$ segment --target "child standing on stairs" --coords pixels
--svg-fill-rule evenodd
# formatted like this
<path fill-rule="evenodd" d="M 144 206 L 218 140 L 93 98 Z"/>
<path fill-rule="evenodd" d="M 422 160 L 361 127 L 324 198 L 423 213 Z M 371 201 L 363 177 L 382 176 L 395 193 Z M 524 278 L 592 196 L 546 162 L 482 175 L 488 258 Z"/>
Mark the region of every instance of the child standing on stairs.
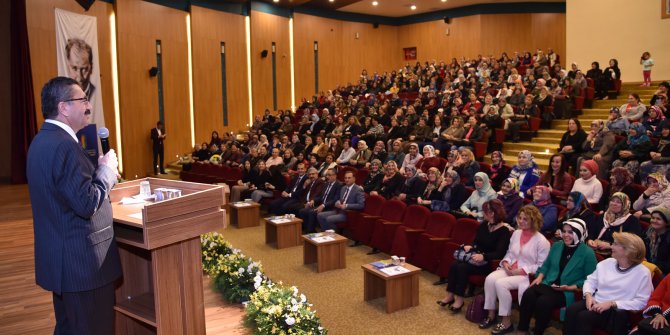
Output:
<path fill-rule="evenodd" d="M 639 86 L 645 87 L 647 87 L 651 86 L 651 70 L 654 64 L 653 58 L 652 60 L 650 54 L 650 53 L 646 51 L 642 55 L 640 61 L 640 63 L 643 67 L 643 82 L 644 83 Z"/>

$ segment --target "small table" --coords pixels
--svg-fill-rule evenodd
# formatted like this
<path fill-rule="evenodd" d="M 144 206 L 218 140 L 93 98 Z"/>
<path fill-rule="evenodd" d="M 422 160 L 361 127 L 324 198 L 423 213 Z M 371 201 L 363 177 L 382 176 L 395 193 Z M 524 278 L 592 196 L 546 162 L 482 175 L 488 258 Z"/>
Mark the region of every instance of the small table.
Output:
<path fill-rule="evenodd" d="M 404 273 L 389 275 L 381 271 L 371 264 L 365 264 L 361 266 L 364 271 L 364 300 L 369 301 L 381 297 L 386 297 L 386 312 L 391 313 L 405 308 L 414 307 L 419 305 L 419 277 L 420 269 L 410 264 L 405 264 L 401 266 L 410 271 Z"/>
<path fill-rule="evenodd" d="M 317 263 L 317 272 L 321 273 L 327 271 L 346 268 L 346 260 L 345 253 L 347 238 L 337 234 L 327 235 L 328 234 L 308 234 L 302 236 L 304 243 L 303 257 L 305 265 L 310 264 Z"/>
<path fill-rule="evenodd" d="M 230 209 L 230 223 L 237 224 L 238 228 L 242 228 L 255 227 L 260 225 L 260 204 L 255 202 L 241 202 L 237 203 L 231 203 L 229 207 Z"/>
<path fill-rule="evenodd" d="M 266 244 L 276 243 L 277 249 L 280 249 L 289 247 L 298 246 L 300 243 L 302 232 L 302 225 L 303 219 L 295 218 L 287 219 L 282 217 L 277 219 L 271 218 L 265 218 L 265 236 Z"/>

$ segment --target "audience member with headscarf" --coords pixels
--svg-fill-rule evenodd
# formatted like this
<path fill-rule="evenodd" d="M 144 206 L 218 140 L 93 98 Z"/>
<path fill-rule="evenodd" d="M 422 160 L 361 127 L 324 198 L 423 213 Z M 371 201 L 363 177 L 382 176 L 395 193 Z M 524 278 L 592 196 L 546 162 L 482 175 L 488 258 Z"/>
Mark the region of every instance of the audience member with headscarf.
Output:
<path fill-rule="evenodd" d="M 512 168 L 509 177 L 516 178 L 519 182 L 519 189 L 524 195 L 533 186 L 536 184 L 540 177 L 540 172 L 537 165 L 534 161 L 534 159 L 530 151 L 524 150 L 518 153 L 518 163 Z"/>
<path fill-rule="evenodd" d="M 582 287 L 587 276 L 595 270 L 597 261 L 593 251 L 584 243 L 587 233 L 586 224 L 581 219 L 571 219 L 564 222 L 562 226 L 561 240 L 552 245 L 546 260 L 538 270 L 534 279 L 520 301 L 520 316 L 516 334 L 528 334 L 531 317 L 535 317 L 535 334 L 543 334 L 550 322 L 552 309 L 570 306 L 575 300 L 575 295 Z M 565 309 L 561 309 L 561 321 L 565 316 Z"/>
<path fill-rule="evenodd" d="M 616 167 L 623 166 L 626 168 L 635 176 L 638 172 L 640 163 L 649 158 L 649 154 L 653 148 L 653 144 L 650 139 L 646 134 L 643 125 L 636 123 L 629 128 L 627 140 L 618 142 L 614 149 L 614 156 L 616 159 L 611 166 Z"/>
<path fill-rule="evenodd" d="M 640 170 L 639 175 L 641 180 L 646 180 L 647 176 L 652 173 L 657 172 L 661 173 L 663 175 L 667 175 L 670 170 L 670 122 L 666 122 L 661 127 L 660 136 L 659 141 L 655 149 L 650 152 L 650 157 L 651 159 L 644 162 L 640 165 Z"/>
<path fill-rule="evenodd" d="M 562 223 L 570 219 L 579 219 L 585 222 L 587 227 L 595 224 L 596 215 L 591 209 L 584 195 L 579 192 L 571 192 L 568 196 L 566 203 L 566 208 L 567 210 L 561 222 L 559 222 L 559 228 L 562 224 Z M 560 238 L 560 231 L 557 231 L 556 237 Z"/>
<path fill-rule="evenodd" d="M 423 148 L 423 157 L 417 161 L 416 166 L 417 171 L 422 173 L 426 173 L 430 168 L 435 167 L 440 167 L 440 158 L 435 156 L 435 148 L 431 145 L 425 145 Z"/>
<path fill-rule="evenodd" d="M 493 151 L 491 154 L 491 163 L 490 172 L 489 176 L 492 187 L 497 190 L 501 188 L 502 182 L 509 177 L 511 170 L 505 163 L 503 154 L 499 151 Z"/>
<path fill-rule="evenodd" d="M 519 191 L 518 179 L 513 178 L 507 178 L 502 184 L 498 193 L 497 199 L 498 199 L 503 203 L 505 210 L 506 214 L 506 218 L 505 222 L 508 222 L 514 226 L 516 222 L 515 218 L 519 210 L 523 205 L 523 195 Z"/>
<path fill-rule="evenodd" d="M 607 128 L 614 133 L 618 135 L 623 135 L 627 133 L 630 126 L 628 119 L 622 117 L 619 108 L 615 107 L 612 107 L 608 118 L 605 124 Z"/>
<path fill-rule="evenodd" d="M 628 311 L 639 311 L 645 307 L 653 289 L 650 271 L 642 264 L 645 254 L 645 247 L 641 238 L 635 234 L 625 233 L 615 233 L 613 236 L 612 257 L 598 263 L 594 272 L 588 276 L 582 288 L 584 299 L 568 306 L 563 327 L 563 335 L 591 335 L 594 328 L 605 330 L 610 334 L 621 335 L 627 334 L 629 330 L 628 323 L 629 319 Z"/>
<path fill-rule="evenodd" d="M 541 233 L 553 233 L 556 229 L 557 220 L 557 216 L 558 212 L 556 206 L 552 202 L 551 198 L 551 194 L 549 188 L 545 186 L 540 185 L 534 187 L 532 193 L 533 201 L 533 205 L 538 208 L 543 218 L 543 224 L 540 230 Z"/>
<path fill-rule="evenodd" d="M 408 167 L 405 169 L 404 182 L 400 187 L 398 197 L 397 195 L 398 200 L 404 201 L 408 204 L 414 204 L 417 202 L 417 198 L 422 194 L 426 186 L 426 182 L 420 177 L 418 172 L 415 167 Z"/>
<path fill-rule="evenodd" d="M 653 173 L 646 178 L 647 189 L 639 197 L 634 203 L 633 206 L 636 218 L 642 215 L 647 214 L 656 209 L 661 208 L 670 209 L 670 184 L 665 176 L 659 173 Z"/>
<path fill-rule="evenodd" d="M 599 204 L 600 208 L 606 208 L 608 204 L 607 202 L 614 193 L 621 192 L 625 193 L 631 199 L 637 199 L 640 194 L 638 192 L 632 185 L 634 178 L 630 171 L 622 167 L 616 167 L 610 170 L 609 182 L 608 185 L 604 188 L 602 197 Z"/>
<path fill-rule="evenodd" d="M 423 158 L 423 157 L 419 152 L 419 145 L 413 142 L 409 144 L 408 152 L 405 156 L 402 165 L 400 169 L 401 172 L 404 172 L 404 169 L 409 166 L 416 166 L 417 162 Z"/>
<path fill-rule="evenodd" d="M 592 159 L 598 164 L 599 170 L 597 174 L 598 178 L 606 178 L 607 171 L 613 159 L 614 147 L 616 143 L 614 134 L 606 128 L 602 120 L 595 120 L 591 122 L 590 131 L 587 135 L 586 139 L 583 143 L 583 151 L 580 158 L 578 160 L 578 168 L 582 161 Z"/>
<path fill-rule="evenodd" d="M 587 244 L 597 252 L 608 256 L 611 252 L 613 240 L 613 234 L 619 232 L 628 232 L 638 235 L 642 235 L 642 229 L 637 218 L 630 214 L 630 200 L 626 194 L 620 192 L 614 194 L 610 199 L 606 212 L 596 220 L 594 224 L 588 226 L 588 239 Z"/>
<path fill-rule="evenodd" d="M 598 204 L 603 194 L 603 190 L 601 182 L 598 180 L 597 175 L 599 167 L 597 163 L 593 160 L 582 161 L 579 171 L 579 178 L 574 183 L 571 192 L 581 192 L 587 200 L 589 204 Z"/>
<path fill-rule="evenodd" d="M 369 193 L 374 190 L 378 188 L 381 184 L 384 174 L 382 170 L 382 163 L 379 159 L 375 159 L 371 161 L 369 172 L 366 178 L 363 182 L 363 188 L 366 193 Z"/>
<path fill-rule="evenodd" d="M 439 191 L 440 186 L 443 182 L 443 178 L 438 168 L 433 167 L 428 170 L 426 177 L 426 186 L 423 191 L 421 195 L 417 198 L 417 204 L 427 206 L 429 209 L 433 200 L 441 200 L 442 196 L 440 190 Z"/>
<path fill-rule="evenodd" d="M 670 272 L 670 210 L 665 208 L 659 208 L 651 211 L 650 225 L 645 234 L 645 243 L 647 250 L 647 255 L 646 259 L 657 266 L 665 276 Z"/>
<path fill-rule="evenodd" d="M 423 205 L 430 205 L 430 208 L 434 211 L 445 211 L 458 210 L 467 199 L 467 195 L 465 187 L 460 182 L 460 176 L 454 171 L 446 171 L 440 184 L 437 190 L 439 197 L 436 195 L 429 200 L 423 199 Z"/>
<path fill-rule="evenodd" d="M 497 195 L 490 185 L 488 175 L 482 172 L 478 172 L 475 174 L 474 181 L 475 191 L 470 196 L 460 207 L 460 211 L 466 215 L 474 217 L 479 221 L 483 221 L 483 216 L 482 207 L 485 202 L 497 198 Z"/>
<path fill-rule="evenodd" d="M 379 195 L 387 199 L 390 199 L 399 194 L 400 188 L 404 180 L 403 176 L 399 172 L 397 166 L 394 161 L 390 161 L 385 164 L 384 169 L 384 176 L 381 183 L 377 188 L 370 192 L 370 195 Z"/>

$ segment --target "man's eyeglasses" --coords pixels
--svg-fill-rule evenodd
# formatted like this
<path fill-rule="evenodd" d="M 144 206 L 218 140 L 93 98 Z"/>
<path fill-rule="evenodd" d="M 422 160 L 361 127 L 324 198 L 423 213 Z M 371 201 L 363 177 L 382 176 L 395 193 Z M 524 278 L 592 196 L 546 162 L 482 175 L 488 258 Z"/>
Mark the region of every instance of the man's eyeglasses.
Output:
<path fill-rule="evenodd" d="M 62 102 L 67 102 L 80 101 L 85 104 L 89 103 L 89 101 L 87 97 L 83 97 L 81 98 L 77 98 L 65 100 Z"/>

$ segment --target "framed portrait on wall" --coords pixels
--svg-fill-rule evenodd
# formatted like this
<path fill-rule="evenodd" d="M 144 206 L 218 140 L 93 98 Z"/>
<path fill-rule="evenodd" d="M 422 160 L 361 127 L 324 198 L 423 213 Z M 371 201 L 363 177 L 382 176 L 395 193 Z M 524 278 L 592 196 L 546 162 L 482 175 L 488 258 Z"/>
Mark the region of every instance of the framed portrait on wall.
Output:
<path fill-rule="evenodd" d="M 416 60 L 417 58 L 417 52 L 416 47 L 412 47 L 408 48 L 403 48 L 404 52 L 404 58 L 406 61 L 411 60 Z"/>
<path fill-rule="evenodd" d="M 670 0 L 661 0 L 661 4 L 662 8 L 661 13 L 661 17 L 662 19 L 666 19 L 670 18 Z"/>

